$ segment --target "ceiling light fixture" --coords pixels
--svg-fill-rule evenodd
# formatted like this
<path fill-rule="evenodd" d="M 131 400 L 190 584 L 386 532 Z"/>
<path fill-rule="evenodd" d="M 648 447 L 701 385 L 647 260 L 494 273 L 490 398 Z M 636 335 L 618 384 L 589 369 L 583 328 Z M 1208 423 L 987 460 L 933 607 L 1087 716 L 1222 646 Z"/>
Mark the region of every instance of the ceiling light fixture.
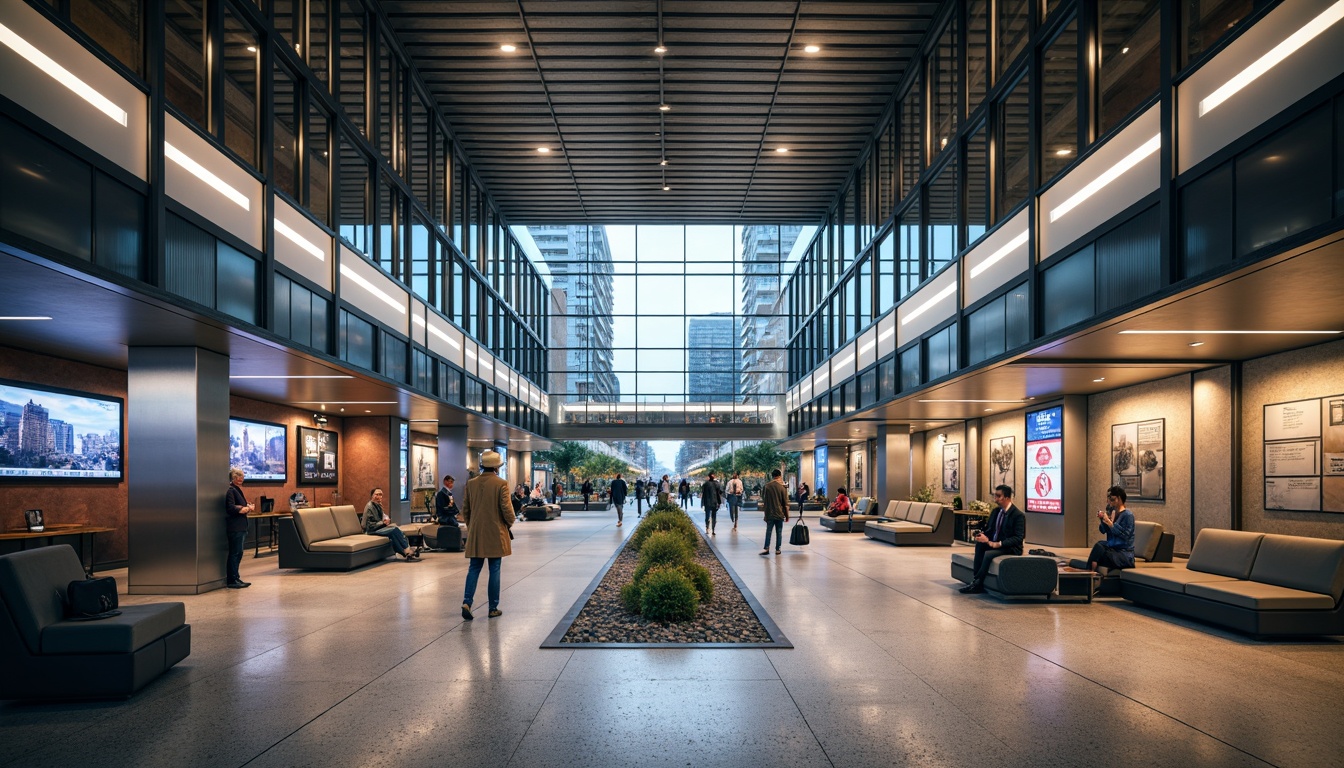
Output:
<path fill-rule="evenodd" d="M 1054 152 L 1058 156 L 1067 156 L 1073 153 L 1071 149 L 1063 148 L 1065 149 L 1059 149 Z"/>
<path fill-rule="evenodd" d="M 1129 52 L 1130 48 L 1126 46 L 1126 47 L 1122 47 L 1121 54 L 1126 54 Z"/>
<path fill-rule="evenodd" d="M 665 112 L 670 111 L 671 107 L 665 103 L 659 104 L 659 110 Z"/>
<path fill-rule="evenodd" d="M 1339 21 L 1344 17 L 1344 0 L 1339 0 L 1261 57 L 1234 76 L 1199 103 L 1199 116 L 1204 116 L 1223 103 Z"/>
<path fill-rule="evenodd" d="M 790 151 L 789 148 L 785 147 L 779 147 L 774 150 L 778 153 L 787 153 Z"/>
<path fill-rule="evenodd" d="M 1168 335 L 1191 334 L 1227 335 L 1338 335 L 1342 331 L 1334 330 L 1214 330 L 1196 329 L 1194 330 L 1126 330 L 1118 332 L 1123 335 Z"/>
<path fill-rule="evenodd" d="M 1161 144 L 1161 135 L 1157 134 L 1097 177 L 1063 203 L 1050 212 L 1050 222 L 1057 221 L 1076 207 L 1159 149 Z"/>
<path fill-rule="evenodd" d="M 354 377 L 350 375 L 230 375 L 229 379 L 261 379 L 265 380 L 274 379 L 278 380 L 319 379 L 353 379 Z"/>
<path fill-rule="evenodd" d="M 257 52 L 257 48 L 254 46 L 247 46 L 246 49 L 248 52 L 253 53 Z"/>
<path fill-rule="evenodd" d="M 278 219 L 273 219 L 273 227 L 276 233 L 281 235 L 295 244 L 319 261 L 325 261 L 325 252 L 320 248 Z"/>
<path fill-rule="evenodd" d="M 660 161 L 660 166 L 667 166 L 668 162 L 666 158 L 661 158 Z"/>
<path fill-rule="evenodd" d="M 1093 381 L 1095 383 L 1099 383 L 1105 381 L 1105 377 L 1094 378 Z"/>
<path fill-rule="evenodd" d="M 917 402 L 926 403 L 988 403 L 992 404 L 1011 403 L 1021 403 L 1021 400 L 980 399 L 922 399 Z"/>
<path fill-rule="evenodd" d="M 550 148 L 542 146 L 544 147 L 538 147 L 536 151 L 542 154 L 546 154 L 550 152 Z"/>
<path fill-rule="evenodd" d="M 664 191 L 670 191 L 670 186 L 666 184 L 662 187 L 663 192 Z"/>
<path fill-rule="evenodd" d="M 0 23 L 0 42 L 13 50 L 36 67 L 79 96 L 122 126 L 128 126 L 128 113 L 101 93 L 70 72 L 4 25 Z"/>
<path fill-rule="evenodd" d="M 820 46 L 813 44 L 811 44 L 804 47 L 805 52 L 810 53 L 818 53 L 820 50 Z"/>
<path fill-rule="evenodd" d="M 53 319 L 48 316 L 0 316 L 0 321 L 48 321 Z"/>
<path fill-rule="evenodd" d="M 667 49 L 664 45 L 660 44 L 654 49 L 654 53 L 661 55 L 667 53 Z"/>
<path fill-rule="evenodd" d="M 1188 345 L 1191 347 L 1197 347 L 1201 346 L 1205 344 L 1205 342 L 1199 341 L 1194 341 L 1196 342 L 1192 342 Z"/>
<path fill-rule="evenodd" d="M 398 401 L 297 401 L 293 404 L 299 405 L 306 404 L 320 404 L 324 409 L 326 405 L 388 405 L 399 404 Z"/>
<path fill-rule="evenodd" d="M 503 44 L 500 46 L 500 50 L 507 53 L 511 53 L 517 50 L 516 46 L 511 44 Z"/>

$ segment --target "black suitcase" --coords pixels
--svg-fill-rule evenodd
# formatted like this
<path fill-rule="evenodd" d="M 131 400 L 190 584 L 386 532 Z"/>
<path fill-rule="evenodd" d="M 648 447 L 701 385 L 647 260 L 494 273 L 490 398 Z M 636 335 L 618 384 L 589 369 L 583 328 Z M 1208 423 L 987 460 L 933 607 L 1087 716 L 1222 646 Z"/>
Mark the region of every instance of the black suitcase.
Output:
<path fill-rule="evenodd" d="M 790 545 L 805 546 L 810 543 L 810 532 L 802 517 L 800 516 L 797 523 L 793 526 L 790 537 Z"/>

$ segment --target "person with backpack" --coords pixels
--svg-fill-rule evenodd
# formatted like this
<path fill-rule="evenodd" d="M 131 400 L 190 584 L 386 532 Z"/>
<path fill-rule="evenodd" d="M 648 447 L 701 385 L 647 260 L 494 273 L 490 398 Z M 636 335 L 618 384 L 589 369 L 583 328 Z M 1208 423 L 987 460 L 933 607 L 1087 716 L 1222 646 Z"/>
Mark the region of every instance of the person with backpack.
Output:
<path fill-rule="evenodd" d="M 581 488 L 581 494 L 583 498 L 583 511 L 589 511 L 589 501 L 594 491 L 593 486 L 590 480 L 585 480 Z"/>

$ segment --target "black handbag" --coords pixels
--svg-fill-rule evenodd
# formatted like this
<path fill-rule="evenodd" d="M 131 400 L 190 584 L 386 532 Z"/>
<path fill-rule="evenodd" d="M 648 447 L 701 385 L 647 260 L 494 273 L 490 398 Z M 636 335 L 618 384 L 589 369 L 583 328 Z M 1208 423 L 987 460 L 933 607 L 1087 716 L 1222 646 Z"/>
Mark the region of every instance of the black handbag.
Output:
<path fill-rule="evenodd" d="M 810 543 L 810 532 L 800 514 L 798 521 L 792 528 L 790 538 L 790 545 L 805 546 Z"/>
<path fill-rule="evenodd" d="M 70 581 L 67 587 L 67 599 L 66 606 L 67 618 L 75 620 L 94 620 L 119 615 L 116 581 L 109 576 Z"/>

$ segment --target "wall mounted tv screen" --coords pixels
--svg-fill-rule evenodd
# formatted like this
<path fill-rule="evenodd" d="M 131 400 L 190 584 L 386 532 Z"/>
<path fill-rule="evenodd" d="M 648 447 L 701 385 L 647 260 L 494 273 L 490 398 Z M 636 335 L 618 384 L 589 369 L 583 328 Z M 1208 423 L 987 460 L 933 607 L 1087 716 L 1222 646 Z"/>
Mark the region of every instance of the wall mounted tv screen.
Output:
<path fill-rule="evenodd" d="M 0 479 L 119 480 L 123 478 L 122 449 L 123 401 L 118 398 L 44 387 L 0 379 Z"/>
<path fill-rule="evenodd" d="M 1056 514 L 1063 514 L 1062 502 L 1063 468 L 1062 433 L 1063 411 L 1062 406 L 1026 413 L 1026 452 L 1027 468 L 1026 511 Z"/>
<path fill-rule="evenodd" d="M 242 469 L 246 480 L 252 482 L 265 481 L 284 482 L 287 477 L 287 431 L 285 425 L 231 418 L 229 428 L 230 466 Z"/>

